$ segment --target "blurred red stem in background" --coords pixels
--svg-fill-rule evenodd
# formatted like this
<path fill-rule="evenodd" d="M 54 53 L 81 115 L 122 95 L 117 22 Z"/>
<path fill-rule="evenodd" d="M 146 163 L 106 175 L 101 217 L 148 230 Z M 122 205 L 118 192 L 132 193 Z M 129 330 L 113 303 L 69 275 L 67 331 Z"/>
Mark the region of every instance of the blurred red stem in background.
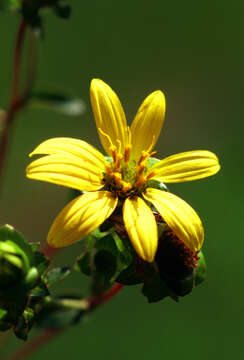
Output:
<path fill-rule="evenodd" d="M 26 344 L 16 352 L 14 354 L 10 354 L 5 360 L 24 360 L 44 345 L 49 342 L 65 330 L 63 329 L 54 329 L 56 328 L 50 329 L 51 328 L 43 330 L 43 332 Z M 87 300 L 87 307 L 86 311 L 88 312 L 92 311 L 99 306 L 105 303 L 115 296 L 123 287 L 124 285 L 117 283 L 115 283 L 113 287 L 106 292 L 105 294 L 100 297 L 93 296 Z"/>
<path fill-rule="evenodd" d="M 17 34 L 14 52 L 13 68 L 12 75 L 12 88 L 10 98 L 10 104 L 8 109 L 2 120 L 3 120 L 3 126 L 1 130 L 0 147 L 0 181 L 2 181 L 2 176 L 6 157 L 11 127 L 12 123 L 17 111 L 23 107 L 25 103 L 26 99 L 20 95 L 19 91 L 20 81 L 20 76 L 21 64 L 22 52 L 24 41 L 25 33 L 28 25 L 26 21 L 22 20 L 19 26 Z"/>

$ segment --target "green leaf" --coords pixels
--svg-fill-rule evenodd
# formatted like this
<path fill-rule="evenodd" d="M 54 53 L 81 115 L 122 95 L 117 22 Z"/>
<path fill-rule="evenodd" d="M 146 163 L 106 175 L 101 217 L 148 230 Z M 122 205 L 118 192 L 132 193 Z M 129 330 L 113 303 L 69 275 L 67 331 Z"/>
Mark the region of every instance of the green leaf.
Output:
<path fill-rule="evenodd" d="M 91 276 L 92 272 L 92 265 L 93 257 L 91 252 L 89 251 L 87 251 L 78 258 L 74 266 L 75 270 L 79 271 L 88 276 Z"/>
<path fill-rule="evenodd" d="M 34 265 L 37 269 L 39 274 L 42 275 L 47 269 L 49 265 L 49 261 L 42 253 L 37 251 L 37 252 L 34 253 L 34 257 L 33 261 Z"/>
<path fill-rule="evenodd" d="M 40 281 L 36 287 L 30 291 L 30 296 L 33 297 L 44 297 L 50 295 L 49 291 L 46 285 L 43 281 Z"/>
<path fill-rule="evenodd" d="M 46 283 L 48 287 L 51 286 L 57 282 L 62 280 L 66 278 L 70 273 L 71 272 L 69 267 L 62 267 L 64 268 L 58 267 L 60 268 L 55 268 L 49 271 L 43 278 Z"/>
<path fill-rule="evenodd" d="M 85 111 L 85 103 L 81 99 L 65 94 L 53 92 L 47 92 L 41 91 L 39 92 L 32 93 L 30 97 L 29 106 L 36 108 L 51 110 L 70 116 L 77 116 L 83 114 Z"/>
<path fill-rule="evenodd" d="M 16 325 L 14 329 L 14 332 L 17 338 L 18 338 L 25 341 L 27 340 L 28 334 L 32 327 L 34 322 L 34 314 L 35 316 L 33 309 L 29 308 L 28 308 L 24 311 L 23 315 L 20 316 Z"/>

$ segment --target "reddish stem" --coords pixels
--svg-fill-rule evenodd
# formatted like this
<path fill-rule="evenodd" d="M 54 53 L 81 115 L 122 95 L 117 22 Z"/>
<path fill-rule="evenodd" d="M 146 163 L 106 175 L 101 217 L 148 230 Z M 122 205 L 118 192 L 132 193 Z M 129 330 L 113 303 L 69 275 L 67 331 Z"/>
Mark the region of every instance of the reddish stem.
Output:
<path fill-rule="evenodd" d="M 20 360 L 25 359 L 37 350 L 43 345 L 44 345 L 50 341 L 58 335 L 64 331 L 64 329 L 47 329 L 25 345 L 19 350 L 5 359 L 6 360 Z M 118 283 L 114 283 L 116 284 L 107 292 L 103 296 L 99 297 L 91 297 L 88 301 L 89 305 L 87 309 L 88 312 L 93 310 L 104 303 L 110 300 L 114 296 L 122 289 L 124 285 Z"/>
<path fill-rule="evenodd" d="M 90 298 L 89 301 L 89 310 L 93 310 L 95 307 L 99 306 L 104 303 L 111 299 L 114 296 L 122 289 L 124 285 L 118 283 L 114 283 L 116 284 L 102 296 L 101 297 L 97 297 L 95 296 Z"/>
<path fill-rule="evenodd" d="M 60 249 L 58 248 L 54 248 L 50 246 L 47 244 L 46 244 L 42 251 L 43 255 L 47 257 L 48 259 L 52 260 L 53 258 Z"/>
<path fill-rule="evenodd" d="M 16 113 L 25 103 L 25 99 L 19 95 L 19 89 L 20 75 L 22 51 L 24 40 L 24 35 L 28 25 L 26 21 L 22 20 L 18 29 L 15 47 L 14 54 L 13 68 L 12 83 L 12 88 L 9 108 L 3 122 L 4 123 L 3 127 L 1 131 L 0 148 L 0 179 L 1 179 L 5 161 L 6 158 L 8 142 L 10 134 L 11 127 L 14 117 Z"/>
<path fill-rule="evenodd" d="M 11 360 L 18 360 L 25 359 L 33 353 L 36 352 L 34 351 L 54 338 L 63 331 L 60 329 L 47 329 L 32 340 L 26 345 L 24 346 L 18 351 L 11 355 L 6 359 Z"/>

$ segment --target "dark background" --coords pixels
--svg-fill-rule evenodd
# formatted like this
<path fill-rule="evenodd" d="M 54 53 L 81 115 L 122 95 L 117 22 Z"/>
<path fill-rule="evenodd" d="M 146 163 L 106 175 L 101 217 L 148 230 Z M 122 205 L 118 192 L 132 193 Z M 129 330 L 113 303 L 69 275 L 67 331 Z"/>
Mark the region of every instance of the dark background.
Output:
<path fill-rule="evenodd" d="M 219 156 L 222 167 L 221 172 L 213 177 L 197 181 L 169 186 L 171 191 L 182 197 L 196 209 L 203 221 L 206 233 L 204 249 L 208 265 L 208 276 L 205 282 L 177 304 L 169 300 L 149 305 L 140 293 L 140 287 L 127 287 L 116 298 L 96 311 L 87 322 L 71 328 L 37 353 L 30 359 L 52 359 L 54 355 L 59 359 L 140 359 L 175 359 L 179 357 L 190 360 L 242 358 L 243 354 L 244 290 L 243 283 L 243 174 L 243 80 L 244 48 L 243 44 L 244 22 L 243 17 L 244 5 L 243 1 L 210 0 L 200 1 L 125 0 L 121 2 L 94 0 L 90 2 L 73 1 L 73 15 L 70 21 L 63 21 L 50 14 L 45 17 L 46 35 L 44 40 L 40 41 L 37 88 L 58 88 L 69 89 L 82 98 L 88 107 L 82 116 L 73 118 L 43 110 L 27 110 L 20 113 L 15 123 L 5 174 L 4 186 L 0 196 L 0 223 L 7 222 L 15 226 L 31 241 L 44 241 L 49 228 L 56 214 L 62 209 L 68 198 L 68 190 L 51 184 L 25 179 L 25 167 L 30 161 L 27 155 L 43 140 L 56 136 L 79 137 L 102 149 L 98 139 L 89 101 L 89 85 L 92 78 L 98 77 L 110 84 L 120 97 L 130 124 L 141 102 L 152 90 L 161 89 L 166 93 L 167 110 L 164 128 L 157 145 L 158 158 L 179 152 L 198 149 L 211 150 Z M 3 107 L 7 102 L 10 82 L 13 45 L 19 19 L 8 13 L 0 13 L 0 100 Z M 87 280 L 77 274 L 62 284 L 62 291 L 71 291 L 78 288 L 85 293 L 87 289 Z M 58 259 L 59 263 L 68 264 L 79 254 L 79 244 L 62 250 Z M 11 336 L 4 350 L 22 343 Z"/>

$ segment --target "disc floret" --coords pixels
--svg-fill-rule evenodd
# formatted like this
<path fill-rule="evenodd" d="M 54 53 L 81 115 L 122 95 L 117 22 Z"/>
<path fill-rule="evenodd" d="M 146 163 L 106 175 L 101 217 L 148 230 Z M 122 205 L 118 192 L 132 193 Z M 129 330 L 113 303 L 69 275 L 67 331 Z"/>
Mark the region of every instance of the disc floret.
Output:
<path fill-rule="evenodd" d="M 111 156 L 111 162 L 107 161 L 106 166 L 106 172 L 104 176 L 104 180 L 105 188 L 113 192 L 117 196 L 124 198 L 129 197 L 133 197 L 133 195 L 139 195 L 146 189 L 148 180 L 157 173 L 154 171 L 150 171 L 148 164 L 148 159 L 156 153 L 149 150 L 147 151 L 143 150 L 139 159 L 140 160 L 131 159 L 131 151 L 132 147 L 131 144 L 125 146 L 124 154 L 121 153 L 121 145 L 119 140 L 117 141 L 119 146 L 118 148 L 112 144 L 109 149 Z M 105 136 L 111 141 L 108 135 Z"/>

